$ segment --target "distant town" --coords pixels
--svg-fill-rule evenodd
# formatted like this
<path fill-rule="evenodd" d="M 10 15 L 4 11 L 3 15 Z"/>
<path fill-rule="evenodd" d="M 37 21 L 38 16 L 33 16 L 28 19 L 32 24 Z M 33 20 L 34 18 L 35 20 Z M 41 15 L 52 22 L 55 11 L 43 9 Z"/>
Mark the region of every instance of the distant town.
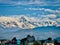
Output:
<path fill-rule="evenodd" d="M 16 39 L 16 37 L 15 37 L 11 40 L 4 39 L 0 39 L 0 45 L 60 45 L 60 42 L 55 39 L 52 39 L 50 36 L 48 39 L 42 40 L 35 40 L 35 37 L 33 36 L 27 35 L 27 37 L 20 40 L 21 39 Z"/>

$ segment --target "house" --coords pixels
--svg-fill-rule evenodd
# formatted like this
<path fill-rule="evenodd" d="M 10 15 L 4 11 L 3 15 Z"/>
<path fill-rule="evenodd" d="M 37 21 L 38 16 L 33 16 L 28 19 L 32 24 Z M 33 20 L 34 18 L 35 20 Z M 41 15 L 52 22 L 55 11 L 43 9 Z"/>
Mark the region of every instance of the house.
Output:
<path fill-rule="evenodd" d="M 49 38 L 50 39 L 44 40 L 46 41 L 42 44 L 45 45 L 54 45 L 54 40 L 53 40 Z"/>
<path fill-rule="evenodd" d="M 1 39 L 0 41 L 0 45 L 4 45 L 10 40 L 5 39 Z"/>
<path fill-rule="evenodd" d="M 54 43 L 45 43 L 42 45 L 54 45 Z"/>

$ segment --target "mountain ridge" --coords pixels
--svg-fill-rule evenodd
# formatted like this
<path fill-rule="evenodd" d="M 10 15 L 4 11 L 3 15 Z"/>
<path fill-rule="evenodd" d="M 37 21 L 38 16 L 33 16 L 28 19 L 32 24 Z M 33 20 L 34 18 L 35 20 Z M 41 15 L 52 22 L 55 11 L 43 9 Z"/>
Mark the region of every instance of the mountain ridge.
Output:
<path fill-rule="evenodd" d="M 60 26 L 60 22 L 59 21 L 60 19 L 59 18 L 56 19 L 55 17 L 52 17 L 52 16 L 54 16 L 53 14 L 52 16 L 45 16 L 45 17 L 44 16 L 40 18 L 36 18 L 36 17 L 28 17 L 28 16 L 24 16 L 23 14 L 22 16 L 6 17 L 6 16 L 0 16 L 0 27 L 3 27 L 3 28 L 15 28 L 15 27 L 21 28 L 21 29 L 32 29 L 37 27 L 44 27 L 44 26 L 46 27 L 46 26 L 58 26 L 59 27 Z M 51 18 L 53 18 L 51 19 Z M 51 18 L 50 17 L 51 17 Z"/>

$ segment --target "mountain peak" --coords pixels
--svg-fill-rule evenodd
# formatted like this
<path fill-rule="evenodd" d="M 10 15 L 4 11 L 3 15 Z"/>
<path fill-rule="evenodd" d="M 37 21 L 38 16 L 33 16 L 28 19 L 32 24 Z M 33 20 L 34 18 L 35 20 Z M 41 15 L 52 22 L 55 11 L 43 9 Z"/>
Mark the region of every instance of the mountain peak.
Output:
<path fill-rule="evenodd" d="M 7 16 L 9 17 L 3 16 L 1 16 L 0 19 L 0 26 L 4 27 L 5 28 L 6 28 L 19 27 L 19 28 L 24 29 L 32 29 L 36 27 L 47 26 L 60 26 L 59 21 L 58 19 L 60 18 L 57 19 L 55 18 L 52 19 L 48 17 L 48 16 L 44 18 L 45 17 L 38 18 L 34 17 L 30 17 L 22 15 L 23 16 L 15 16 L 13 17 L 9 16 L 11 17 Z"/>

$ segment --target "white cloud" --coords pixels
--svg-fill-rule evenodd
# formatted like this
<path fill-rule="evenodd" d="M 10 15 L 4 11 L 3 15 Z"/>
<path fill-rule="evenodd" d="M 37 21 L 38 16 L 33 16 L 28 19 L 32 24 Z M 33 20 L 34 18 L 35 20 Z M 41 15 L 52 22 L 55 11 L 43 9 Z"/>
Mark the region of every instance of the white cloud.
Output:
<path fill-rule="evenodd" d="M 37 4 L 41 6 L 45 5 L 49 5 L 58 6 L 60 5 L 60 0 L 53 0 L 55 1 L 51 0 L 48 1 L 44 0 L 34 0 L 36 1 L 32 0 L 27 1 L 29 0 L 0 0 L 0 3 L 12 4 L 13 5 L 18 5 L 23 4 L 21 5 L 33 4 Z"/>
<path fill-rule="evenodd" d="M 54 14 L 58 13 L 56 14 L 60 14 L 60 10 L 55 10 L 43 8 L 25 8 L 25 10 L 30 10 L 41 11 L 49 12 Z"/>
<path fill-rule="evenodd" d="M 56 14 L 56 13 L 60 14 L 60 10 L 55 10 L 43 8 L 25 8 L 25 10 L 36 10 L 34 11 L 38 10 L 41 11 L 50 12 Z"/>
<path fill-rule="evenodd" d="M 54 13 L 60 13 L 60 11 L 58 10 L 56 10 L 46 9 L 43 11 L 46 11 Z"/>
<path fill-rule="evenodd" d="M 44 17 L 55 18 L 58 16 L 54 14 L 50 14 L 48 15 L 42 17 Z"/>

